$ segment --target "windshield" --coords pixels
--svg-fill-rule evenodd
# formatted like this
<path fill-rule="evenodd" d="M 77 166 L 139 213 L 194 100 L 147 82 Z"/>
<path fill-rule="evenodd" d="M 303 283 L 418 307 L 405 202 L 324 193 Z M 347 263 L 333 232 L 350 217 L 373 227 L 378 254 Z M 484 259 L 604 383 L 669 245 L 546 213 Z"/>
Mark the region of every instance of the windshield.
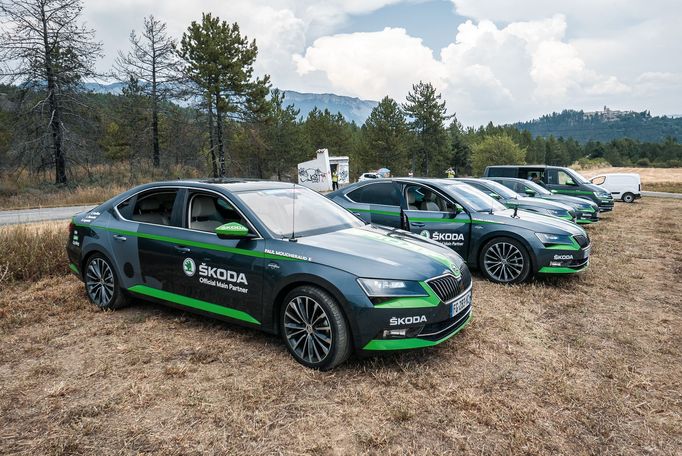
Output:
<path fill-rule="evenodd" d="M 292 237 L 292 227 L 296 237 L 301 237 L 348 228 L 364 226 L 364 223 L 347 211 L 323 196 L 309 189 L 298 186 L 294 188 L 273 189 L 240 192 L 236 195 L 252 210 L 264 225 L 277 237 Z"/>
<path fill-rule="evenodd" d="M 483 192 L 465 184 L 446 184 L 441 187 L 454 197 L 456 201 L 461 202 L 468 206 L 470 210 L 477 212 L 482 212 L 501 211 L 506 210 L 506 207 L 494 199 Z"/>
<path fill-rule="evenodd" d="M 530 181 L 524 181 L 524 185 L 536 192 L 536 194 L 543 195 L 551 195 L 552 193 L 548 190 L 540 185 L 534 182 Z"/>
<path fill-rule="evenodd" d="M 589 182 L 586 178 L 579 173 L 571 169 L 566 169 L 567 173 L 571 175 L 574 179 L 574 181 L 578 184 L 588 184 Z"/>
<path fill-rule="evenodd" d="M 513 199 L 518 198 L 519 195 L 515 192 L 511 190 L 503 185 L 497 182 L 493 181 L 486 181 L 486 185 L 493 191 L 501 196 L 506 199 Z"/>

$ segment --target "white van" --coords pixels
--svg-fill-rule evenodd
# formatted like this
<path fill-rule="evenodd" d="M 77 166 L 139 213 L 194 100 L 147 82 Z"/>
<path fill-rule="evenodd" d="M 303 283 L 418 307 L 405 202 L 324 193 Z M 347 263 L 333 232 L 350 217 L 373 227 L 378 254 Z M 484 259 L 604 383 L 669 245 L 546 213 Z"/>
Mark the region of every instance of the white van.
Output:
<path fill-rule="evenodd" d="M 636 199 L 641 198 L 641 184 L 640 175 L 636 173 L 615 173 L 611 174 L 603 174 L 592 177 L 589 182 L 602 187 L 611 193 L 614 199 L 620 199 L 625 202 L 632 203 Z"/>

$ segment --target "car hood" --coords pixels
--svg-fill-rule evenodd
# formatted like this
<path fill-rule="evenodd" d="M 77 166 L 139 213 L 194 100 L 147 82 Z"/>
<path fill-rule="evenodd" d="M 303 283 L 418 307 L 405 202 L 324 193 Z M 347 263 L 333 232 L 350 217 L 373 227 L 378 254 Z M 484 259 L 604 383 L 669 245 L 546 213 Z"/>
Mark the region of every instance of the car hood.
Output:
<path fill-rule="evenodd" d="M 536 232 L 564 235 L 581 235 L 586 236 L 585 230 L 571 222 L 554 217 L 534 213 L 521 210 L 517 211 L 516 217 L 514 217 L 514 210 L 508 208 L 508 210 L 496 212 L 494 214 L 484 213 L 476 213 L 472 214 L 473 218 L 481 221 L 484 223 L 498 223 L 505 224 L 527 229 Z"/>
<path fill-rule="evenodd" d="M 540 199 L 535 199 L 527 197 L 520 197 L 517 199 L 512 199 L 508 200 L 512 205 L 518 203 L 520 206 L 520 208 L 527 207 L 547 209 L 554 210 L 572 210 L 572 207 L 564 205 L 559 201 L 544 200 Z"/>
<path fill-rule="evenodd" d="M 584 186 L 593 191 L 597 193 L 609 193 L 607 190 L 602 187 L 599 186 L 594 184 L 589 183 L 587 184 L 583 184 Z"/>
<path fill-rule="evenodd" d="M 560 202 L 565 204 L 574 205 L 578 207 L 585 205 L 588 205 L 596 209 L 597 205 L 590 200 L 583 198 L 575 197 L 566 195 L 552 194 L 553 195 L 542 196 L 543 199 L 555 201 Z"/>
<path fill-rule="evenodd" d="M 402 230 L 367 225 L 361 228 L 351 228 L 297 239 L 296 248 L 311 261 L 346 271 L 360 277 L 401 279 L 408 280 L 425 280 L 450 271 L 458 276 L 464 262 L 460 256 L 447 247 L 427 239 Z"/>

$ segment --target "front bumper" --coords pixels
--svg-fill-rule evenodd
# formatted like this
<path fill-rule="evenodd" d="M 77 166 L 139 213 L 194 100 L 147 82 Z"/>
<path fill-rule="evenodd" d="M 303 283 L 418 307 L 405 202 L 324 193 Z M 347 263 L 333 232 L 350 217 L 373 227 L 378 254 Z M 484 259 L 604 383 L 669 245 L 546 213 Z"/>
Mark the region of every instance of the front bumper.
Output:
<path fill-rule="evenodd" d="M 599 211 L 602 212 L 607 212 L 613 210 L 614 206 L 614 202 L 613 198 L 609 198 L 607 199 L 600 199 L 596 201 L 599 207 Z"/>
<path fill-rule="evenodd" d="M 599 221 L 598 211 L 594 210 L 589 211 L 578 211 L 577 216 L 576 223 L 581 224 L 589 224 L 594 223 Z"/>
<path fill-rule="evenodd" d="M 564 274 L 577 273 L 585 270 L 589 265 L 589 256 L 591 252 L 591 244 L 588 244 L 586 247 L 578 249 L 546 248 L 538 255 L 538 268 L 537 273 L 542 274 Z"/>
<path fill-rule="evenodd" d="M 368 312 L 360 324 L 363 333 L 373 335 L 361 347 L 361 352 L 370 353 L 381 351 L 395 351 L 428 347 L 437 345 L 447 340 L 462 330 L 472 320 L 472 304 L 470 299 L 465 307 L 453 315 L 453 305 L 463 299 L 471 296 L 472 285 L 470 281 L 467 289 L 448 302 L 439 301 L 437 305 L 430 307 L 398 308 L 376 306 Z M 384 331 L 391 330 L 403 330 L 407 330 L 405 337 L 384 337 Z"/>

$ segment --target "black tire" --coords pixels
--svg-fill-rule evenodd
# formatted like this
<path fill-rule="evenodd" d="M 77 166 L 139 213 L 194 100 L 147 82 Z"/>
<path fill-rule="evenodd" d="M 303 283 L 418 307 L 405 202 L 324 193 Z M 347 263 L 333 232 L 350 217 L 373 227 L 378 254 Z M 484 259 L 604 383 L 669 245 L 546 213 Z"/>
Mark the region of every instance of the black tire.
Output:
<path fill-rule="evenodd" d="M 622 195 L 622 201 L 626 203 L 633 203 L 635 200 L 635 196 L 633 193 L 627 192 Z"/>
<path fill-rule="evenodd" d="M 531 274 L 531 260 L 527 250 L 519 241 L 510 238 L 500 237 L 488 241 L 483 247 L 479 255 L 479 268 L 488 280 L 497 283 L 510 284 L 523 282 L 529 278 Z"/>
<path fill-rule="evenodd" d="M 289 292 L 282 303 L 279 322 L 281 335 L 288 350 L 297 361 L 305 366 L 324 371 L 332 369 L 345 361 L 351 353 L 351 346 L 350 333 L 347 322 L 338 303 L 329 293 L 315 286 L 301 286 Z"/>
<path fill-rule="evenodd" d="M 124 292 L 120 287 L 120 283 L 115 270 L 110 260 L 105 256 L 99 253 L 95 253 L 87 259 L 83 269 L 83 278 L 88 298 L 91 303 L 104 310 L 112 310 L 122 308 L 128 304 L 128 299 Z"/>

